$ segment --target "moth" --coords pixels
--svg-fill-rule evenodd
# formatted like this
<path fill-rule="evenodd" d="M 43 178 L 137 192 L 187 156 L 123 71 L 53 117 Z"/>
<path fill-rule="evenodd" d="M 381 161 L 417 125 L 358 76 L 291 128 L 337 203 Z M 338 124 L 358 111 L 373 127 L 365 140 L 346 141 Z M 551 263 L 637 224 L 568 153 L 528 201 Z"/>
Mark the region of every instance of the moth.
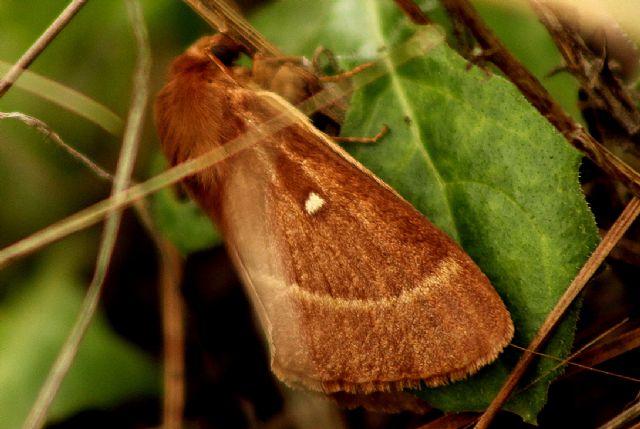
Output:
<path fill-rule="evenodd" d="M 188 178 L 184 185 L 221 230 L 230 255 L 263 326 L 270 350 L 272 371 L 286 384 L 324 393 L 366 394 L 440 385 L 466 377 L 495 359 L 509 342 L 514 330 L 510 315 L 488 279 L 465 252 L 402 197 L 353 158 L 317 128 L 285 98 L 296 103 L 318 90 L 320 83 L 303 79 L 298 83 L 289 71 L 295 64 L 285 60 L 267 67 L 256 57 L 251 69 L 234 65 L 243 48 L 222 33 L 200 39 L 172 63 L 168 80 L 156 99 L 156 124 L 166 158 L 174 165 L 203 154 L 282 114 L 288 118 L 287 126 L 264 135 L 260 142 Z"/>

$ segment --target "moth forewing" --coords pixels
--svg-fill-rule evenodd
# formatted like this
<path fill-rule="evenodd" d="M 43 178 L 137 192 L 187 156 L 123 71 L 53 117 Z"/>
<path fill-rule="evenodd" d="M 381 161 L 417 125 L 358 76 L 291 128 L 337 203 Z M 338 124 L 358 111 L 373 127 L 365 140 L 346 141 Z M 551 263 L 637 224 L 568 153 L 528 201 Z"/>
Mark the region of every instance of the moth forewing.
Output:
<path fill-rule="evenodd" d="M 435 386 L 466 377 L 496 358 L 512 337 L 513 327 L 508 311 L 484 275 L 466 253 L 406 201 L 312 125 L 307 118 L 277 94 L 257 89 L 249 71 L 210 60 L 211 50 L 204 52 L 192 48 L 176 60 L 169 81 L 157 98 L 156 119 L 164 150 L 173 164 L 185 161 L 217 146 L 278 115 L 286 115 L 290 124 L 272 133 L 266 133 L 260 143 L 234 155 L 185 182 L 189 190 L 220 227 L 233 260 L 263 322 L 270 347 L 273 371 L 286 383 L 326 393 L 340 392 L 363 393 L 398 390 L 425 385 Z M 206 47 L 215 46 L 216 35 Z"/>

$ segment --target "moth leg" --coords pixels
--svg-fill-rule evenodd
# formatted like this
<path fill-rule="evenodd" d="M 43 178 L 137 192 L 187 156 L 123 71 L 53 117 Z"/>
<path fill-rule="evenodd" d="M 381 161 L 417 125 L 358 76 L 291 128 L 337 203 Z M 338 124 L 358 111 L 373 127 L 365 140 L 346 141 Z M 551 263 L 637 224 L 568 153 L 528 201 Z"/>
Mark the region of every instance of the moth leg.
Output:
<path fill-rule="evenodd" d="M 312 60 L 312 63 L 319 77 L 320 82 L 336 82 L 351 78 L 353 76 L 375 65 L 375 61 L 368 62 L 357 66 L 352 69 L 342 72 L 332 51 L 323 47 L 318 47 L 314 53 Z M 328 62 L 329 67 L 337 72 L 336 74 L 328 75 L 321 74 L 322 68 L 320 65 L 320 57 L 324 55 Z"/>
<path fill-rule="evenodd" d="M 336 82 L 351 78 L 355 75 L 364 71 L 376 65 L 376 61 L 369 61 L 371 62 L 364 63 L 344 72 L 335 75 L 327 76 L 323 76 L 319 77 L 320 82 Z"/>
<path fill-rule="evenodd" d="M 375 136 L 369 137 L 342 137 L 340 136 L 336 137 L 332 137 L 333 140 L 337 142 L 348 143 L 362 143 L 367 144 L 372 143 L 376 143 L 386 135 L 389 131 L 389 127 L 385 124 L 379 132 Z"/>
<path fill-rule="evenodd" d="M 299 65 L 303 65 L 305 61 L 304 57 L 300 56 L 291 56 L 285 55 L 273 56 L 269 56 L 262 54 L 254 54 L 254 59 L 258 59 L 259 61 L 268 62 L 272 62 L 281 63 L 290 62 Z"/>
<path fill-rule="evenodd" d="M 277 56 L 268 56 L 258 53 L 253 56 L 252 69 L 252 75 L 260 87 L 264 89 L 270 89 L 271 81 L 275 79 L 280 69 L 285 68 L 305 68 L 305 58 L 298 56 L 287 56 L 283 55 Z"/>

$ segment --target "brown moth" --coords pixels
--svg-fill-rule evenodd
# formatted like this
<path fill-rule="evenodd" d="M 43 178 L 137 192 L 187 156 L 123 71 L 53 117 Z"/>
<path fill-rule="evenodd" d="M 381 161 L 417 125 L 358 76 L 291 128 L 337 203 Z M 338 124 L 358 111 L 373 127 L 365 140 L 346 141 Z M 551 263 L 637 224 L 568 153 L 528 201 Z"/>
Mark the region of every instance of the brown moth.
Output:
<path fill-rule="evenodd" d="M 251 70 L 233 65 L 242 48 L 223 34 L 201 39 L 173 62 L 168 81 L 156 100 L 156 123 L 165 154 L 174 165 L 203 154 L 251 130 L 256 125 L 282 114 L 290 116 L 290 125 L 266 134 L 260 142 L 185 180 L 188 190 L 221 229 L 228 251 L 261 320 L 270 347 L 272 371 L 285 383 L 319 392 L 364 394 L 440 385 L 466 377 L 493 360 L 510 341 L 514 329 L 509 313 L 484 274 L 463 250 L 393 190 L 312 125 L 307 117 L 270 89 L 281 92 L 295 102 L 319 89 L 314 87 L 303 88 L 301 95 L 290 96 L 283 88 L 293 87 L 289 61 L 258 77 L 258 59 Z"/>

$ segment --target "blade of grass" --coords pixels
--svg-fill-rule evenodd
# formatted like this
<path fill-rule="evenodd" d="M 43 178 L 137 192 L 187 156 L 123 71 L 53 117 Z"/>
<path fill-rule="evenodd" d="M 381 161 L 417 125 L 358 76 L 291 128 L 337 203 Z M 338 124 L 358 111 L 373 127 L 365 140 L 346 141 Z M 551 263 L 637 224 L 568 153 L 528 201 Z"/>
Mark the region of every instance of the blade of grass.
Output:
<path fill-rule="evenodd" d="M 35 95 L 40 98 L 47 100 L 94 123 L 112 135 L 117 136 L 121 135 L 123 127 L 123 120 L 116 114 L 103 105 L 97 102 L 77 91 L 33 72 L 25 70 L 19 80 L 15 82 L 15 86 Z M 0 73 L 7 72 L 10 68 L 10 64 L 0 61 Z"/>
<path fill-rule="evenodd" d="M 4 76 L 0 82 L 0 98 L 6 93 L 17 79 L 31 64 L 50 43 L 65 27 L 81 9 L 88 0 L 73 0 L 61 13 L 54 21 L 41 35 Z"/>

